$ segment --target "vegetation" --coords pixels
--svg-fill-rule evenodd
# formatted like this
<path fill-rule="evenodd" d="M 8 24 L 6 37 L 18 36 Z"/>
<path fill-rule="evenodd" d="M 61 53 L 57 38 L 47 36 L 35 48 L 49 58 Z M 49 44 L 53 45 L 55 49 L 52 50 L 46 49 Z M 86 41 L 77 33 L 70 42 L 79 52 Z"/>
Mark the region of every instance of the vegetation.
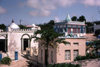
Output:
<path fill-rule="evenodd" d="M 78 56 L 73 60 L 76 61 L 89 59 L 93 59 L 100 58 L 100 56 L 98 56 L 94 54 L 90 55 L 92 54 L 88 54 L 85 56 Z"/>
<path fill-rule="evenodd" d="M 95 36 L 96 36 L 100 35 L 100 29 L 99 29 L 95 31 Z"/>
<path fill-rule="evenodd" d="M 86 22 L 85 25 L 86 23 L 86 33 L 93 33 L 94 31 L 93 27 L 94 23 L 90 22 Z M 91 26 L 91 30 L 90 28 Z"/>
<path fill-rule="evenodd" d="M 77 17 L 75 16 L 74 16 L 70 19 L 73 21 L 77 21 Z"/>
<path fill-rule="evenodd" d="M 65 43 L 65 44 L 70 42 L 63 41 L 66 39 L 61 38 L 63 39 L 57 37 L 64 35 L 62 34 L 60 34 L 56 32 L 55 33 L 53 26 L 54 26 L 54 22 L 52 19 L 50 22 L 42 25 L 38 25 L 41 27 L 41 30 L 36 31 L 35 35 L 40 34 L 41 34 L 41 37 L 39 37 L 35 36 L 37 42 L 38 40 L 41 46 L 42 44 L 44 47 L 45 49 L 46 47 L 45 52 L 45 56 L 46 54 L 45 60 L 45 64 L 48 65 L 48 60 L 47 62 L 48 58 L 48 47 L 51 46 L 53 48 L 57 47 L 57 44 L 60 43 Z"/>
<path fill-rule="evenodd" d="M 86 22 L 85 16 L 81 15 L 83 16 L 81 16 L 78 18 L 75 16 L 74 16 L 71 18 L 73 22 L 74 21 L 78 21 L 82 22 L 85 21 Z"/>
<path fill-rule="evenodd" d="M 6 25 L 2 24 L 0 24 L 0 29 L 4 30 L 5 32 L 6 29 Z"/>
<path fill-rule="evenodd" d="M 98 53 L 98 49 L 100 49 L 100 40 L 97 40 L 93 41 L 93 43 L 95 48 L 96 54 L 96 55 L 100 55 Z"/>
<path fill-rule="evenodd" d="M 84 20 L 86 22 L 85 16 L 81 15 L 83 16 L 78 17 L 80 18 L 76 20 L 83 22 Z"/>
<path fill-rule="evenodd" d="M 90 53 L 88 54 L 93 55 L 95 54 L 96 56 L 100 56 L 99 52 L 100 53 L 99 51 L 98 53 L 98 49 L 100 49 L 100 40 L 95 40 L 91 42 L 87 45 L 87 50 L 91 49 Z"/>
<path fill-rule="evenodd" d="M 75 64 L 77 65 L 73 64 L 69 63 L 70 64 L 61 63 L 63 64 L 52 64 L 54 65 L 50 64 L 46 67 L 82 67 L 78 64 Z"/>
<path fill-rule="evenodd" d="M 8 57 L 4 57 L 0 62 L 1 64 L 5 64 L 9 65 L 11 63 L 11 59 Z"/>
<path fill-rule="evenodd" d="M 20 29 L 29 29 L 24 25 L 19 25 Z"/>

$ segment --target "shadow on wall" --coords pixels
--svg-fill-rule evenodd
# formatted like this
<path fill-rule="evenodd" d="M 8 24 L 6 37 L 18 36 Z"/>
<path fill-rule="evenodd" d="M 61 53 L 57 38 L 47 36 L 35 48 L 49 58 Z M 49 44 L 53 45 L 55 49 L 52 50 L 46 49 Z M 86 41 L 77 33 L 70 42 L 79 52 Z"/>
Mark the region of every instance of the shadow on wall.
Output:
<path fill-rule="evenodd" d="M 36 60 L 38 60 L 38 56 L 32 55 L 34 56 L 30 56 L 29 54 L 25 54 L 27 55 L 22 56 L 28 60 L 27 63 L 28 63 L 28 67 L 43 67 L 43 64 L 40 63 Z M 34 58 L 35 58 L 35 59 L 34 60 Z"/>

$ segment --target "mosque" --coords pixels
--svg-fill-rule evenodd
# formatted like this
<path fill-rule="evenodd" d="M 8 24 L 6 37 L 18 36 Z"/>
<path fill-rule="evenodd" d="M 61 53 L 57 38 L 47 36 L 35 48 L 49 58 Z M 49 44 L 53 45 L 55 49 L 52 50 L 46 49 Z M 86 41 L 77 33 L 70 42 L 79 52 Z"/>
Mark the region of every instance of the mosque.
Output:
<path fill-rule="evenodd" d="M 33 52 L 33 48 L 36 49 L 38 48 L 38 44 L 35 40 L 34 42 L 34 38 L 31 38 L 34 36 L 34 32 L 39 29 L 41 28 L 39 27 L 34 24 L 33 23 L 32 28 L 28 29 L 20 29 L 20 27 L 12 20 L 11 24 L 9 25 L 6 31 L 2 31 L 1 29 L 0 34 L 0 50 L 2 53 L 6 53 L 7 54 L 11 57 L 14 57 L 14 52 L 17 51 L 18 51 L 18 53 L 19 55 L 24 54 L 25 54 L 27 50 L 31 50 L 29 51 Z M 35 53 L 37 53 L 37 50 L 35 50 Z"/>

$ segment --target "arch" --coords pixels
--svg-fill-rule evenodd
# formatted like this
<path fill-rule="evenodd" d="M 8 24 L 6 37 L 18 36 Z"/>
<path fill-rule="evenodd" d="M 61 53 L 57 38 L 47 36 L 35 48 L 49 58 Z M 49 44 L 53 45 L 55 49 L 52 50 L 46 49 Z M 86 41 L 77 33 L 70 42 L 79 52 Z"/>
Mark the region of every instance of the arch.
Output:
<path fill-rule="evenodd" d="M 0 34 L 0 45 L 1 43 L 0 48 L 1 51 L 6 52 L 8 51 L 8 47 L 7 43 L 8 39 L 7 38 L 7 34 Z"/>
<path fill-rule="evenodd" d="M 0 37 L 4 37 L 6 40 L 6 36 L 4 35 L 0 35 Z"/>
<path fill-rule="evenodd" d="M 31 38 L 29 34 L 26 33 L 22 35 L 21 38 L 21 52 L 23 53 L 25 50 L 26 52 L 26 48 L 30 48 L 31 46 Z M 28 36 L 28 38 L 24 38 L 24 36 Z"/>
<path fill-rule="evenodd" d="M 21 38 L 21 39 L 26 35 L 29 37 L 30 40 L 31 38 L 29 34 L 24 34 L 23 34 Z"/>

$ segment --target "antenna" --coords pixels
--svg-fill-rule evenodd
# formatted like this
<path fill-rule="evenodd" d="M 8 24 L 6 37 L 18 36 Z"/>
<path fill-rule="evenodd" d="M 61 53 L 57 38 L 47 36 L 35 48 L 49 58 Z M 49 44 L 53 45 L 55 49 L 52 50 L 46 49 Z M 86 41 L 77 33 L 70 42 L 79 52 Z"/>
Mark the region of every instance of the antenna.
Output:
<path fill-rule="evenodd" d="M 20 26 L 22 21 L 20 18 Z"/>
<path fill-rule="evenodd" d="M 14 23 L 14 20 L 12 18 L 12 23 Z"/>

